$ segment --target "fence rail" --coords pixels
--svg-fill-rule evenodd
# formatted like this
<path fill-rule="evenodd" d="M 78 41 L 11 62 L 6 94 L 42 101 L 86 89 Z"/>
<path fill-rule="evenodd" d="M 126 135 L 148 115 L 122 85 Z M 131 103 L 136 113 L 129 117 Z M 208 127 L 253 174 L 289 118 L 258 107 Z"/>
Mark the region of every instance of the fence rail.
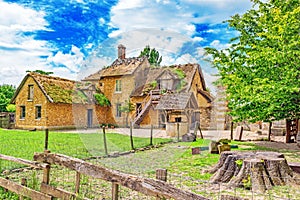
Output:
<path fill-rule="evenodd" d="M 41 199 L 50 200 L 52 197 L 64 199 L 70 199 L 77 198 L 80 188 L 81 174 L 112 183 L 112 200 L 116 200 L 120 198 L 118 196 L 119 190 L 119 186 L 123 186 L 143 194 L 161 199 L 165 198 L 169 199 L 188 200 L 208 200 L 208 199 L 197 194 L 179 189 L 169 184 L 162 180 L 157 180 L 148 178 L 144 178 L 109 169 L 83 161 L 79 159 L 60 154 L 54 154 L 46 150 L 44 153 L 36 153 L 34 156 L 34 161 L 17 158 L 0 154 L 0 159 L 14 162 L 38 169 L 43 169 L 43 175 L 40 190 L 42 191 L 37 191 L 28 187 L 25 185 L 19 184 L 5 178 L 0 178 L 0 186 L 18 194 L 19 195 L 39 200 Z M 73 192 L 67 191 L 63 189 L 55 187 L 49 184 L 50 182 L 50 175 L 51 165 L 58 165 L 76 172 L 75 187 L 75 191 Z M 159 175 L 161 178 L 161 170 Z M 88 199 L 87 197 L 82 199 Z"/>

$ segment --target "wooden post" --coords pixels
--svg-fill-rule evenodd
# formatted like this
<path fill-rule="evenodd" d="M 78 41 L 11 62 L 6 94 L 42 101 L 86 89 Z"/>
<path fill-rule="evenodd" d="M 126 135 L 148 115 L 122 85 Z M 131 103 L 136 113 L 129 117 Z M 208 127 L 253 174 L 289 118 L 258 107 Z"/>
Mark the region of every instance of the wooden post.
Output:
<path fill-rule="evenodd" d="M 167 180 L 167 169 L 157 169 L 156 172 L 156 179 L 166 182 Z"/>
<path fill-rule="evenodd" d="M 21 185 L 27 187 L 27 179 L 26 178 L 22 178 L 21 181 Z M 24 199 L 22 195 L 20 195 L 19 198 L 19 200 L 23 200 Z"/>
<path fill-rule="evenodd" d="M 134 150 L 133 137 L 133 130 L 131 129 L 133 129 L 132 125 L 133 127 L 132 122 L 131 120 L 130 125 L 130 137 L 131 149 Z"/>
<path fill-rule="evenodd" d="M 103 131 L 103 135 L 104 149 L 105 155 L 108 155 L 107 145 L 106 138 L 105 126 L 102 127 Z"/>
<path fill-rule="evenodd" d="M 198 129 L 200 133 L 200 138 L 203 139 L 204 138 L 202 132 L 200 125 L 200 123 L 199 121 L 198 128 Z"/>
<path fill-rule="evenodd" d="M 5 193 L 9 191 L 8 190 L 7 188 L 3 188 L 3 190 Z M 6 180 L 9 180 L 9 177 L 5 177 Z"/>
<path fill-rule="evenodd" d="M 289 143 L 290 142 L 291 134 L 291 125 L 290 127 L 291 121 L 287 119 L 286 119 L 286 134 L 285 143 Z"/>
<path fill-rule="evenodd" d="M 241 126 L 239 138 L 239 141 L 243 140 L 242 139 L 243 130 L 243 126 Z"/>
<path fill-rule="evenodd" d="M 43 170 L 43 179 L 42 183 L 43 183 L 48 185 L 50 180 L 50 168 L 51 168 L 50 164 L 47 164 Z"/>
<path fill-rule="evenodd" d="M 198 124 L 198 122 L 195 122 L 194 133 L 194 134 L 196 137 L 197 138 Z"/>
<path fill-rule="evenodd" d="M 272 122 L 269 123 L 268 137 L 268 141 L 272 140 L 271 139 L 271 134 Z"/>
<path fill-rule="evenodd" d="M 79 194 L 80 187 L 80 183 L 81 175 L 79 172 L 76 172 L 75 188 L 75 193 L 78 194 Z"/>
<path fill-rule="evenodd" d="M 45 130 L 45 139 L 44 150 L 48 150 L 48 140 L 49 130 L 47 127 Z"/>
<path fill-rule="evenodd" d="M 177 142 L 181 141 L 180 140 L 179 133 L 179 123 L 175 124 L 177 125 Z"/>
<path fill-rule="evenodd" d="M 113 182 L 112 185 L 112 200 L 118 200 L 119 192 L 119 184 Z"/>
<path fill-rule="evenodd" d="M 166 182 L 167 180 L 167 169 L 157 169 L 156 172 L 156 179 Z M 163 200 L 164 198 L 157 197 L 156 200 Z"/>
<path fill-rule="evenodd" d="M 153 125 L 151 124 L 150 137 L 150 145 L 153 145 Z"/>
<path fill-rule="evenodd" d="M 233 132 L 234 126 L 234 122 L 231 122 L 231 128 L 230 126 L 231 130 L 230 128 L 231 131 L 230 134 L 231 132 L 230 136 L 230 140 L 233 140 Z"/>

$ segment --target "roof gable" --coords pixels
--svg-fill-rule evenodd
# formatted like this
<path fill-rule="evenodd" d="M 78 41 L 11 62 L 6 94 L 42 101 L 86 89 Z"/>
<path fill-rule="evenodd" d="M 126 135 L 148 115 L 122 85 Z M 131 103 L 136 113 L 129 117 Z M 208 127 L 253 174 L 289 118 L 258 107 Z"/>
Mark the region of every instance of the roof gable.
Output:
<path fill-rule="evenodd" d="M 80 90 L 79 86 L 82 86 L 82 83 L 71 80 L 66 79 L 52 76 L 39 74 L 37 73 L 32 72 L 28 74 L 27 74 L 17 89 L 12 100 L 13 104 L 14 103 L 16 98 L 20 91 L 24 86 L 26 82 L 29 77 L 33 78 L 33 79 L 37 85 L 43 93 L 49 102 L 54 103 L 66 103 L 70 104 L 75 103 L 88 103 L 88 99 L 84 93 Z"/>
<path fill-rule="evenodd" d="M 144 57 L 140 57 L 124 58 L 125 59 L 118 58 L 109 66 L 100 70 L 97 72 L 83 79 L 84 81 L 99 80 L 104 77 L 117 76 L 130 75 L 134 73 L 137 69 L 139 67 L 144 63 L 149 61 L 148 60 L 147 57 L 143 56 Z"/>

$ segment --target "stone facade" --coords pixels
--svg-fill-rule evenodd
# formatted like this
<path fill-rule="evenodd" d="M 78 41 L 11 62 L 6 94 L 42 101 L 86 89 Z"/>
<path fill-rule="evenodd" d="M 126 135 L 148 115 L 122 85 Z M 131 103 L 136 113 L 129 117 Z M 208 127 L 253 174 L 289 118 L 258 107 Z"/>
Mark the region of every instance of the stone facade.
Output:
<path fill-rule="evenodd" d="M 96 127 L 103 123 L 109 123 L 113 124 L 115 123 L 114 119 L 110 113 L 108 107 L 102 107 L 94 103 L 61 103 L 51 102 L 47 97 L 48 94 L 41 87 L 33 76 L 27 75 L 23 80 L 16 93 L 12 101 L 16 104 L 16 111 L 15 124 L 16 128 L 25 129 L 46 129 L 44 128 L 52 129 L 75 128 L 81 128 L 89 126 Z M 49 82 L 55 82 L 55 80 L 64 81 L 63 79 L 55 78 L 49 76 Z M 88 117 L 88 112 L 90 113 Z"/>

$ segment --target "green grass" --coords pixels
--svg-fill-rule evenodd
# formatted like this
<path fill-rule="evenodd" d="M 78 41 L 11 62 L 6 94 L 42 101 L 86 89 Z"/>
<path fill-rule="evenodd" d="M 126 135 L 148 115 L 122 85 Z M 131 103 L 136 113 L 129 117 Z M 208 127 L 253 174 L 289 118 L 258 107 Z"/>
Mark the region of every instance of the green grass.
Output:
<path fill-rule="evenodd" d="M 220 155 L 216 154 L 210 154 L 207 149 L 199 154 L 192 155 L 191 150 L 194 147 L 208 146 L 211 140 L 197 139 L 197 141 L 189 143 L 190 142 L 169 143 L 160 148 L 154 148 L 148 151 L 140 151 L 136 153 L 118 157 L 112 157 L 90 161 L 114 169 L 146 177 L 155 178 L 155 170 L 159 168 L 166 168 L 171 176 L 178 175 L 178 177 L 172 176 L 171 183 L 181 188 L 186 188 L 207 197 L 215 195 L 213 191 L 197 191 L 201 184 L 206 184 L 212 175 L 202 171 L 209 169 L 218 162 Z M 98 133 L 88 134 L 49 132 L 49 149 L 51 152 L 64 154 L 79 158 L 84 158 L 92 156 L 100 156 L 104 155 L 103 140 L 103 133 Z M 44 149 L 44 137 L 45 133 L 40 131 L 31 132 L 27 131 L 9 130 L 0 129 L 0 153 L 31 160 L 34 152 L 42 152 Z M 129 136 L 112 133 L 106 133 L 107 141 L 108 153 L 121 152 L 131 150 L 130 140 Z M 233 141 L 229 144 L 235 144 L 239 146 L 238 150 L 244 151 L 251 150 L 259 150 L 278 151 L 284 154 L 288 159 L 299 160 L 300 156 L 297 152 L 262 147 L 250 142 L 239 142 Z M 140 138 L 134 137 L 134 147 L 137 148 L 149 145 L 149 138 Z M 14 168 L 17 167 L 10 162 L 0 161 L 0 169 Z M 153 144 L 158 144 L 170 141 L 169 139 L 153 139 Z M 52 168 L 52 172 L 58 175 L 58 179 L 62 179 L 62 175 Z M 270 192 L 280 194 L 280 189 L 275 188 Z M 5 195 L 11 195 L 0 192 L 0 199 L 4 199 Z M 250 191 L 241 188 L 241 193 Z M 5 198 L 13 200 L 14 196 Z M 99 186 L 97 181 L 95 188 Z"/>
<path fill-rule="evenodd" d="M 49 137 L 48 148 L 51 152 L 63 154 L 78 158 L 85 158 L 93 156 L 101 156 L 105 155 L 103 137 L 102 133 L 83 134 L 79 133 L 69 133 L 53 132 L 49 131 Z M 33 156 L 35 152 L 44 152 L 45 133 L 42 131 L 9 130 L 0 129 L 0 154 L 8 155 L 20 158 L 32 160 Z M 106 133 L 107 149 L 108 153 L 121 152 L 131 150 L 130 139 L 128 136 L 114 133 Z M 148 146 L 150 142 L 149 138 L 142 138 L 134 137 L 133 139 L 135 148 L 139 148 Z M 153 144 L 159 144 L 171 141 L 168 139 L 161 139 L 153 138 Z M 7 161 L 0 160 L 0 167 L 7 165 Z"/>

